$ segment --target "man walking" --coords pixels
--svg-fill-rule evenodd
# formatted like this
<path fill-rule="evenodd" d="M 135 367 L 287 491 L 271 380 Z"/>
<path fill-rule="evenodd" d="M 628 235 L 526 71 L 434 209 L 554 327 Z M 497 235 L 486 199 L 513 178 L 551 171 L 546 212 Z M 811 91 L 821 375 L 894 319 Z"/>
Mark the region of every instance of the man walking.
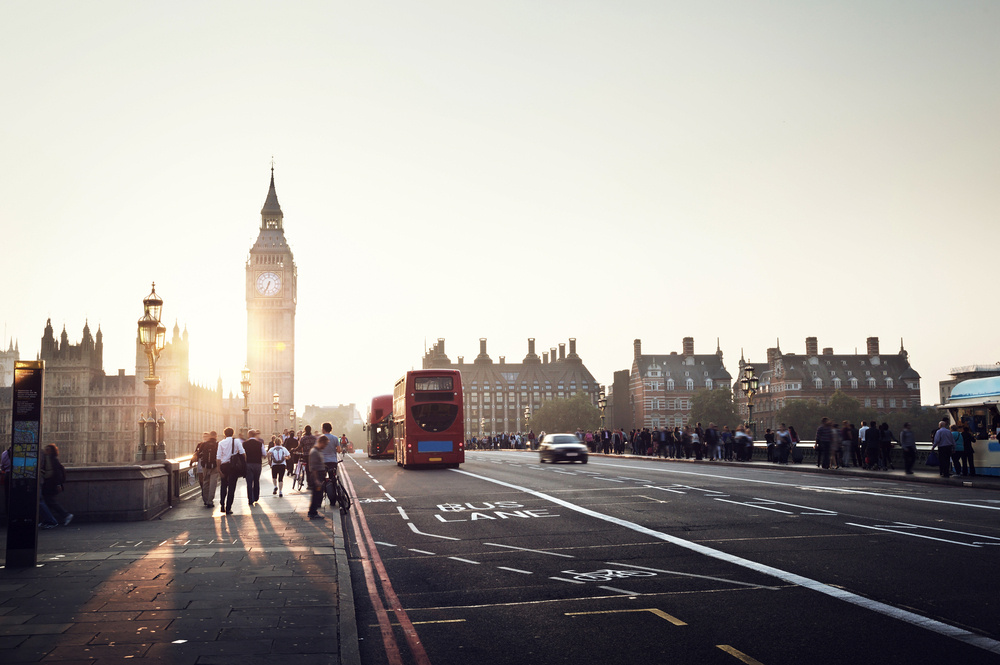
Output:
<path fill-rule="evenodd" d="M 832 432 L 829 423 L 828 417 L 823 417 L 820 425 L 817 430 L 815 439 L 818 451 L 818 466 L 824 469 L 828 469 L 830 465 L 830 454 L 832 442 Z"/>
<path fill-rule="evenodd" d="M 326 475 L 326 468 L 323 456 L 323 452 L 329 440 L 325 434 L 319 437 L 310 449 L 308 457 L 308 469 L 307 478 L 311 492 L 311 500 L 308 512 L 309 519 L 324 519 L 323 515 L 319 514 L 318 510 L 322 504 L 323 496 L 323 488 Z"/>
<path fill-rule="evenodd" d="M 950 477 L 951 461 L 954 442 L 954 438 L 945 420 L 939 421 L 939 428 L 936 432 L 932 443 L 931 450 L 938 449 L 939 463 L 939 475 L 946 478 Z"/>
<path fill-rule="evenodd" d="M 234 429 L 228 426 L 224 431 L 225 438 L 219 442 L 217 449 L 216 456 L 220 471 L 221 486 L 220 495 L 220 507 L 226 515 L 232 514 L 232 506 L 234 499 L 236 486 L 239 476 L 235 471 L 230 459 L 235 455 L 246 455 L 242 440 L 234 436 Z"/>
<path fill-rule="evenodd" d="M 250 438 L 245 442 L 246 458 L 246 473 L 248 502 L 251 507 L 259 501 L 260 491 L 260 478 L 264 457 L 267 455 L 263 441 L 259 437 L 259 430 L 251 430 L 247 433 Z"/>
<path fill-rule="evenodd" d="M 216 432 L 203 432 L 203 441 L 197 445 L 194 457 L 197 466 L 203 504 L 207 508 L 214 508 L 214 497 L 219 478 L 219 472 L 216 461 L 217 446 Z"/>

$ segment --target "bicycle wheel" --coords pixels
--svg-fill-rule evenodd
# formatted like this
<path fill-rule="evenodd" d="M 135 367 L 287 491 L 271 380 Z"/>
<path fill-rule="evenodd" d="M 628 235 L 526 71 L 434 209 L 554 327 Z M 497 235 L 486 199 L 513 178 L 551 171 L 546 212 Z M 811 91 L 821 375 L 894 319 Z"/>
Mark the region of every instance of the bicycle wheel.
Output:
<path fill-rule="evenodd" d="M 351 504 L 351 500 L 345 488 L 338 478 L 336 480 L 336 490 L 338 502 L 340 506 L 340 510 L 342 514 L 346 514 L 350 510 Z"/>

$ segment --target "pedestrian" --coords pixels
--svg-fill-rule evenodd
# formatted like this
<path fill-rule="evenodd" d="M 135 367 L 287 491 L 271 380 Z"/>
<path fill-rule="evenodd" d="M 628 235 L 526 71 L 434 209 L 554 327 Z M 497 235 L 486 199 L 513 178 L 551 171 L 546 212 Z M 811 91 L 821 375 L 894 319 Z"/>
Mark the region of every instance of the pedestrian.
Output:
<path fill-rule="evenodd" d="M 307 517 L 311 519 L 324 519 L 324 516 L 318 513 L 318 509 L 322 506 L 326 469 L 323 452 L 329 443 L 328 435 L 322 434 L 311 447 L 308 457 L 308 467 L 307 480 L 312 494 Z"/>
<path fill-rule="evenodd" d="M 272 448 L 268 451 L 267 456 L 271 469 L 272 481 L 274 485 L 272 495 L 277 494 L 279 498 L 283 497 L 283 479 L 286 472 L 286 462 L 289 461 L 290 453 L 281 440 L 277 440 Z"/>
<path fill-rule="evenodd" d="M 221 487 L 220 492 L 220 509 L 227 515 L 233 514 L 232 507 L 235 495 L 236 485 L 240 475 L 232 458 L 237 455 L 245 456 L 245 451 L 242 440 L 234 436 L 234 429 L 228 426 L 224 431 L 225 438 L 218 442 L 216 457 L 220 472 Z"/>
<path fill-rule="evenodd" d="M 954 443 L 952 451 L 952 462 L 955 474 L 957 476 L 963 475 L 962 463 L 964 459 L 964 441 L 959 424 L 958 423 L 951 425 L 951 430 Z"/>
<path fill-rule="evenodd" d="M 880 466 L 882 470 L 895 469 L 891 462 L 891 452 L 895 438 L 892 433 L 887 422 L 883 422 L 879 429 L 880 461 Z"/>
<path fill-rule="evenodd" d="M 832 441 L 832 433 L 829 424 L 829 418 L 823 417 L 820 425 L 817 430 L 815 438 L 816 442 L 818 458 L 817 465 L 824 469 L 828 469 L 830 465 L 830 456 Z"/>
<path fill-rule="evenodd" d="M 776 462 L 778 461 L 775 449 L 776 445 L 776 440 L 775 435 L 770 428 L 766 428 L 765 431 L 766 458 L 768 462 Z"/>
<path fill-rule="evenodd" d="M 198 475 L 203 503 L 206 508 L 214 508 L 214 498 L 216 487 L 219 481 L 219 471 L 216 461 L 217 446 L 216 432 L 203 432 L 203 440 L 197 446 L 194 455 L 194 461 L 197 465 Z"/>
<path fill-rule="evenodd" d="M 903 455 L 905 472 L 908 476 L 914 474 L 913 469 L 916 457 L 916 448 L 915 435 L 912 430 L 909 422 L 905 422 L 899 434 L 899 441 Z"/>
<path fill-rule="evenodd" d="M 946 421 L 943 420 L 939 422 L 939 429 L 935 432 L 931 448 L 932 451 L 938 449 L 939 476 L 947 478 L 950 477 L 951 458 L 954 445 L 954 439 Z"/>
<path fill-rule="evenodd" d="M 244 444 L 246 455 L 246 477 L 248 500 L 250 507 L 259 502 L 260 490 L 260 477 L 264 458 L 267 453 L 263 441 L 259 438 L 260 430 L 250 430 L 248 434 L 249 438 Z"/>
<path fill-rule="evenodd" d="M 777 463 L 782 464 L 787 464 L 789 454 L 791 447 L 791 437 L 785 423 L 781 423 L 776 433 L 777 459 Z"/>
<path fill-rule="evenodd" d="M 973 445 L 976 441 L 976 437 L 968 425 L 964 425 L 962 429 L 962 434 L 964 446 L 963 459 L 963 475 L 976 476 L 974 460 L 974 450 Z"/>
<path fill-rule="evenodd" d="M 65 510 L 56 500 L 56 496 L 63 491 L 66 478 L 65 467 L 60 463 L 58 447 L 54 444 L 47 444 L 43 450 L 43 457 L 40 471 L 42 479 L 41 498 L 40 506 L 44 506 L 43 515 L 48 512 L 47 519 L 42 522 L 43 528 L 51 528 L 60 524 L 67 526 L 73 518 L 73 514 Z"/>
<path fill-rule="evenodd" d="M 877 422 L 873 420 L 868 424 L 867 428 L 861 428 L 864 432 L 862 439 L 864 443 L 865 461 L 865 468 L 869 470 L 875 470 L 878 468 L 881 445 L 880 434 Z"/>

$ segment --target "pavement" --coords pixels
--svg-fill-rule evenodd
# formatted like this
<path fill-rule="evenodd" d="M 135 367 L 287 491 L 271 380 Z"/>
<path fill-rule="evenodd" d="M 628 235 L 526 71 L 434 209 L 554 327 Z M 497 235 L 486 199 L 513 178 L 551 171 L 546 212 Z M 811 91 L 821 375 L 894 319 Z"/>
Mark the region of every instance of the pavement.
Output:
<path fill-rule="evenodd" d="M 252 665 L 258 663 L 360 663 L 353 596 L 339 509 L 324 506 L 325 520 L 307 519 L 309 493 L 290 491 L 286 481 L 284 497 L 274 496 L 270 477 L 262 477 L 262 498 L 253 508 L 247 504 L 245 483 L 239 485 L 231 516 L 203 507 L 200 494 L 182 501 L 158 519 L 146 522 L 79 524 L 39 531 L 36 568 L 0 569 L 0 663 L 28 662 L 105 663 L 139 660 L 146 662 Z M 0 558 L 6 553 L 6 530 L 0 531 Z"/>
<path fill-rule="evenodd" d="M 831 475 L 932 484 L 944 486 L 969 487 L 980 489 L 1000 489 L 1000 476 L 990 476 L 979 474 L 972 476 L 961 476 L 953 475 L 948 478 L 940 477 L 937 465 L 931 466 L 918 462 L 914 467 L 912 474 L 906 474 L 902 466 L 884 471 L 867 470 L 859 467 L 848 467 L 824 469 L 816 465 L 815 456 L 810 455 L 801 463 L 778 464 L 766 461 L 766 451 L 758 448 L 754 452 L 754 459 L 749 462 L 742 462 L 719 460 L 669 459 L 629 454 L 617 455 L 613 454 L 591 453 L 591 457 L 647 459 L 660 460 L 664 462 L 687 463 L 705 466 L 730 466 Z"/>

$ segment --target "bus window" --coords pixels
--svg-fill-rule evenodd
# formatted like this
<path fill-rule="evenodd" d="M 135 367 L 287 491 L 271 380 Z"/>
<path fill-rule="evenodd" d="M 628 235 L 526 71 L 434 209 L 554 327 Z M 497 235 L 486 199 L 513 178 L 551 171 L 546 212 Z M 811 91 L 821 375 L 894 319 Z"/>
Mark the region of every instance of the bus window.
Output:
<path fill-rule="evenodd" d="M 452 426 L 459 412 L 458 404 L 419 404 L 411 407 L 412 417 L 420 428 L 428 432 L 439 432 L 447 429 Z"/>

